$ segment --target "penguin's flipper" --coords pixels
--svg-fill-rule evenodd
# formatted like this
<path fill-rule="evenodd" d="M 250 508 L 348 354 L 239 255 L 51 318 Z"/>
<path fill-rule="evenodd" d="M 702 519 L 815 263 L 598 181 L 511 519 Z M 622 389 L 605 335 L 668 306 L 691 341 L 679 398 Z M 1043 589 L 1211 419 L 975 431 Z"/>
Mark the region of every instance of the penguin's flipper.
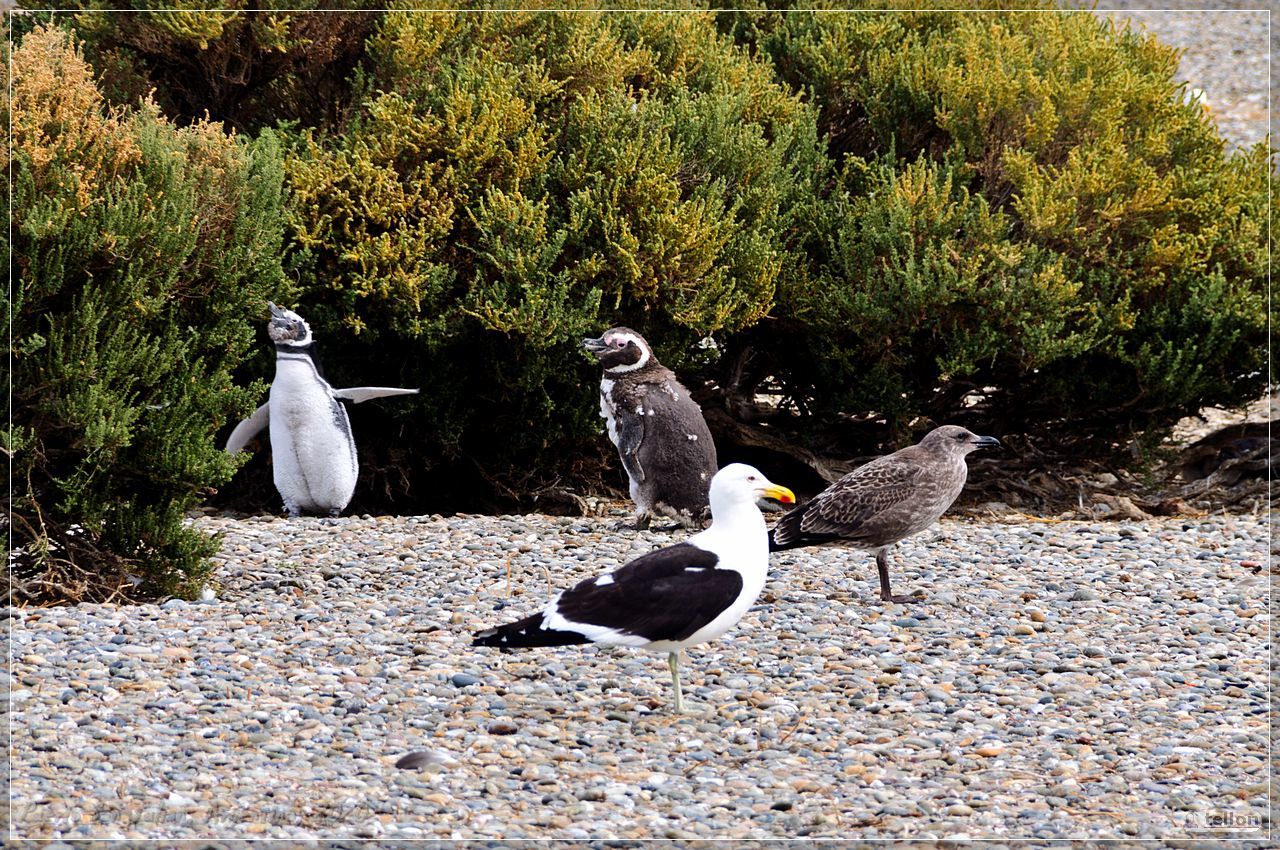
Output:
<path fill-rule="evenodd" d="M 388 387 L 354 387 L 350 388 L 333 389 L 333 395 L 337 398 L 346 400 L 356 403 L 387 396 L 415 394 L 420 390 L 416 388 L 411 389 Z"/>
<path fill-rule="evenodd" d="M 617 425 L 617 433 L 618 437 L 617 446 L 621 460 L 629 476 L 637 483 L 645 482 L 645 473 L 639 458 L 639 453 L 645 434 L 645 423 L 643 413 L 635 416 L 627 416 L 619 419 Z"/>
<path fill-rule="evenodd" d="M 261 406 L 248 418 L 240 422 L 235 428 L 229 437 L 225 449 L 226 453 L 234 455 L 241 452 L 251 439 L 269 425 L 269 402 Z"/>

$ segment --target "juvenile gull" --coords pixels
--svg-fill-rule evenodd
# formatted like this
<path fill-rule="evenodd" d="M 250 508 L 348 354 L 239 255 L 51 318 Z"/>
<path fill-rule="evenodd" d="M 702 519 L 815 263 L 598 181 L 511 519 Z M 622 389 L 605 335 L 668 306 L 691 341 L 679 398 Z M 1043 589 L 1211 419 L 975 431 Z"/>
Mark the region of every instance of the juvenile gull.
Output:
<path fill-rule="evenodd" d="M 996 437 L 978 436 L 960 426 L 942 426 L 931 431 L 918 444 L 876 459 L 846 475 L 813 498 L 785 514 L 769 533 L 770 552 L 833 543 L 874 552 L 879 575 L 881 600 L 903 603 L 921 601 L 922 596 L 894 596 L 890 589 L 886 554 L 893 544 L 930 527 L 951 506 L 963 488 L 967 475 L 966 455 L 979 448 L 1001 446 Z"/>
<path fill-rule="evenodd" d="M 684 542 L 648 553 L 609 573 L 585 580 L 555 596 L 542 612 L 515 622 L 476 633 L 473 645 L 509 648 L 595 643 L 667 651 L 676 713 L 683 710 L 678 664 L 680 650 L 716 638 L 738 623 L 763 589 L 768 565 L 767 529 L 755 501 L 762 496 L 793 504 L 795 495 L 787 488 L 771 483 L 760 471 L 743 464 L 731 464 L 714 475 L 710 486 L 712 525 Z"/>
<path fill-rule="evenodd" d="M 600 387 L 600 411 L 627 474 L 630 495 L 636 506 L 637 528 L 646 528 L 654 516 L 668 516 L 688 528 L 700 527 L 708 506 L 708 488 L 718 466 L 715 446 L 700 408 L 673 373 L 660 363 L 643 337 L 631 329 L 615 326 L 596 339 L 583 339 L 583 347 L 597 358 L 604 371 Z"/>

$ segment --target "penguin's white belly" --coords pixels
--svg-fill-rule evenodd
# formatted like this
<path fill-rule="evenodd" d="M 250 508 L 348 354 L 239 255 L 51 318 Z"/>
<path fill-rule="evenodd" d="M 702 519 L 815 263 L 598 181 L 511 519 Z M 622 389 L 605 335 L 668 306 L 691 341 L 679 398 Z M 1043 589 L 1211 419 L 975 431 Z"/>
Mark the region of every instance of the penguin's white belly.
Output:
<path fill-rule="evenodd" d="M 348 504 L 354 491 L 358 470 L 355 449 L 345 409 L 333 399 L 327 385 L 316 375 L 309 362 L 289 363 L 280 362 L 270 393 L 270 435 L 273 458 L 274 482 L 288 508 L 320 512 L 340 511 Z"/>
<path fill-rule="evenodd" d="M 606 377 L 601 383 L 600 414 L 605 420 L 607 433 L 611 442 L 620 452 L 622 451 L 617 420 L 617 414 L 611 394 L 615 382 Z M 630 497 L 637 507 L 637 515 L 643 515 L 649 512 L 652 508 L 640 482 L 633 477 L 630 470 L 624 465 L 624 471 L 628 478 L 629 490 Z"/>
<path fill-rule="evenodd" d="M 619 444 L 619 438 L 614 406 L 610 395 L 614 382 L 606 378 L 601 383 L 600 415 L 605 419 L 607 432 L 611 443 L 617 448 Z"/>

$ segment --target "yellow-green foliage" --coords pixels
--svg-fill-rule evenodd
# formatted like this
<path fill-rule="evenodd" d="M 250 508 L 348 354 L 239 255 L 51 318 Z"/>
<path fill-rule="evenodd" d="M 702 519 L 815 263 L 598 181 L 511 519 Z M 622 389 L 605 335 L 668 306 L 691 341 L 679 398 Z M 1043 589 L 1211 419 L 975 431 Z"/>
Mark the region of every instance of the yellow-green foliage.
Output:
<path fill-rule="evenodd" d="M 21 600 L 43 600 L 188 593 L 199 587 L 216 544 L 183 524 L 183 515 L 208 488 L 229 479 L 235 464 L 213 445 L 213 434 L 228 417 L 246 412 L 260 387 L 236 388 L 231 379 L 252 338 L 245 314 L 282 285 L 279 262 L 281 177 L 279 149 L 269 137 L 250 145 L 207 123 L 176 129 L 150 105 L 131 112 L 106 109 L 87 66 L 65 33 L 51 26 L 29 32 L 12 54 L 12 100 L 4 104 L 12 123 L 13 265 L 16 278 L 12 301 L 13 421 L 3 440 L 13 459 L 12 520 L 16 547 L 13 590 Z"/>
<path fill-rule="evenodd" d="M 578 338 L 617 323 L 637 327 L 686 380 L 741 413 L 763 384 L 789 402 L 784 409 L 833 422 L 874 411 L 899 430 L 917 419 L 985 418 L 996 431 L 1089 429 L 1103 439 L 1166 426 L 1194 408 L 1254 398 L 1264 380 L 1267 147 L 1228 153 L 1202 108 L 1185 102 L 1173 51 L 1087 12 L 1067 12 L 1034 0 L 999 0 L 996 12 L 906 11 L 898 0 L 859 4 L 860 11 L 770 11 L 758 0 L 755 12 L 443 11 L 296 13 L 279 6 L 122 16 L 76 15 L 112 90 L 157 89 L 169 114 L 191 121 L 206 107 L 235 127 L 278 126 L 285 147 L 286 263 L 336 384 L 396 383 L 424 390 L 384 413 L 382 432 L 360 423 L 363 468 L 414 485 L 446 468 L 522 493 L 578 471 L 574 461 L 599 443 L 594 369 L 578 349 Z M 69 190 L 91 193 L 98 176 L 59 171 Z M 264 378 L 271 365 L 265 348 L 253 368 Z M 107 158 L 132 156 L 126 143 Z"/>
<path fill-rule="evenodd" d="M 492 330 L 550 338 L 589 329 L 595 316 L 583 305 L 637 303 L 700 335 L 757 322 L 771 302 L 778 264 L 760 240 L 742 236 L 743 226 L 777 214 L 783 145 L 769 137 L 809 118 L 803 107 L 715 32 L 708 17 L 552 13 L 391 13 L 372 43 L 364 106 L 339 143 L 304 135 L 289 162 L 296 244 L 328 265 L 316 285 L 340 291 L 345 328 L 364 333 L 367 313 L 389 310 L 397 331 L 418 334 L 455 298 Z M 578 300 L 576 322 L 552 308 L 537 328 L 505 317 L 529 316 L 528 294 L 558 274 L 555 297 L 536 296 L 539 304 Z M 507 257 L 513 242 L 542 241 L 533 256 Z"/>
<path fill-rule="evenodd" d="M 716 32 L 712 16 L 536 12 L 487 14 L 390 12 L 371 41 L 357 91 L 360 106 L 340 132 L 299 131 L 286 157 L 292 261 L 302 284 L 301 302 L 317 316 L 320 338 L 340 347 L 353 375 L 385 364 L 401 381 L 425 387 L 416 415 L 440 424 L 449 452 L 502 456 L 502 463 L 594 432 L 594 371 L 577 350 L 579 339 L 624 318 L 643 330 L 675 367 L 686 365 L 693 342 L 710 334 L 729 335 L 762 321 L 773 303 L 785 251 L 788 208 L 809 185 L 795 177 L 821 170 L 812 111 L 771 77 L 773 72 Z M 518 422 L 518 440 L 505 435 Z"/>
<path fill-rule="evenodd" d="M 112 103 L 135 105 L 152 97 L 169 117 L 181 123 L 210 119 L 244 131 L 273 126 L 277 121 L 328 122 L 345 107 L 345 80 L 359 60 L 366 38 L 379 15 L 359 0 L 328 2 L 325 12 L 296 11 L 297 5 L 283 0 L 204 2 L 200 0 L 144 0 L 128 4 L 128 12 L 111 0 L 74 0 L 55 3 L 35 0 L 23 4 L 24 9 L 56 8 L 62 12 L 75 11 L 69 18 L 85 44 L 85 52 L 101 76 L 101 88 Z"/>
<path fill-rule="evenodd" d="M 853 405 L 909 416 L 923 411 L 943 418 L 969 386 L 995 386 L 992 396 L 1003 420 L 1018 428 L 1063 415 L 1146 428 L 1215 399 L 1229 403 L 1256 396 L 1262 386 L 1267 146 L 1229 156 L 1202 107 L 1184 100 L 1174 51 L 1089 13 L 856 13 L 837 15 L 799 13 L 767 19 L 751 30 L 727 21 L 774 62 L 783 78 L 817 96 L 831 155 L 843 165 L 842 187 L 814 220 L 814 278 L 784 290 L 774 316 L 815 316 L 824 333 L 800 341 L 812 353 L 837 352 L 838 367 L 819 369 L 813 393 L 832 412 Z"/>

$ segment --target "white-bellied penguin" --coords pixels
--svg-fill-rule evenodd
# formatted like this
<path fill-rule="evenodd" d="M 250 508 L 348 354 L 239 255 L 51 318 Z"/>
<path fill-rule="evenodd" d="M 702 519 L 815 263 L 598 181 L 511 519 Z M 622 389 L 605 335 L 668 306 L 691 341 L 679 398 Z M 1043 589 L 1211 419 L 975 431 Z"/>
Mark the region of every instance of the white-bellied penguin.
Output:
<path fill-rule="evenodd" d="M 353 494 L 358 473 L 357 453 L 347 413 L 339 399 L 356 403 L 380 397 L 418 393 L 417 389 L 378 387 L 331 388 L 321 373 L 309 324 L 296 313 L 268 302 L 271 315 L 267 331 L 276 348 L 276 370 L 267 402 L 234 428 L 225 449 L 230 454 L 241 452 L 253 436 L 268 426 L 273 459 L 273 479 L 289 518 L 307 512 L 336 516 L 347 506 Z"/>

